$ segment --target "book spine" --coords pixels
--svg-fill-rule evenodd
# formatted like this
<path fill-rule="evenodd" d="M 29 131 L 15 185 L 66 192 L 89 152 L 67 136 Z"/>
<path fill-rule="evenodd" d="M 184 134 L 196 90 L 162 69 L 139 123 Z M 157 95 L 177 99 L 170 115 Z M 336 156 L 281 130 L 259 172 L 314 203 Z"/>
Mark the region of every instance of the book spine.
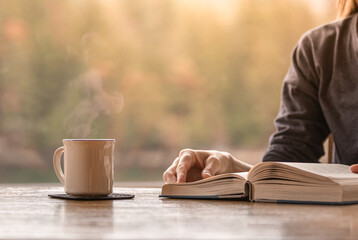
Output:
<path fill-rule="evenodd" d="M 251 182 L 247 181 L 246 180 L 245 187 L 245 194 L 246 192 L 248 196 L 250 201 L 253 201 L 253 195 L 252 186 Z"/>

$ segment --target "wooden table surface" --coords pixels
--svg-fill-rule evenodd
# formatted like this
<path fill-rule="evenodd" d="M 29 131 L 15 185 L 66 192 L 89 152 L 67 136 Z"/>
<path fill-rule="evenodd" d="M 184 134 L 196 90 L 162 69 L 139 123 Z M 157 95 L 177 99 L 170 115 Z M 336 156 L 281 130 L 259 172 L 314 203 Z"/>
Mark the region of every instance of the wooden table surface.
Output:
<path fill-rule="evenodd" d="M 338 206 L 303 205 L 287 204 L 255 203 L 239 201 L 181 200 L 162 199 L 158 197 L 161 188 L 115 188 L 115 192 L 136 194 L 135 198 L 130 200 L 100 201 L 80 201 L 51 199 L 46 195 L 63 192 L 63 188 L 51 185 L 0 185 L 0 239 L 266 239 L 358 239 L 358 205 Z"/>

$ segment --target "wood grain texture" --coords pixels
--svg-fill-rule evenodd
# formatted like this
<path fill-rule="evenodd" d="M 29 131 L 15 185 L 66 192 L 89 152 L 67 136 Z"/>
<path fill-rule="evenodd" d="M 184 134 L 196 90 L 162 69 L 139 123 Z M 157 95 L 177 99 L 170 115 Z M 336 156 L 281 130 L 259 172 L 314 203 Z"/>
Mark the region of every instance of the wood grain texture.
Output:
<path fill-rule="evenodd" d="M 136 194 L 136 198 L 128 200 L 104 201 L 79 201 L 52 199 L 46 195 L 63 192 L 63 188 L 51 185 L 0 185 L 0 239 L 326 239 L 358 239 L 358 205 L 340 206 L 327 206 L 284 204 L 256 203 L 237 201 L 183 200 L 160 199 L 158 196 L 160 192 L 160 188 L 115 188 L 115 192 Z"/>

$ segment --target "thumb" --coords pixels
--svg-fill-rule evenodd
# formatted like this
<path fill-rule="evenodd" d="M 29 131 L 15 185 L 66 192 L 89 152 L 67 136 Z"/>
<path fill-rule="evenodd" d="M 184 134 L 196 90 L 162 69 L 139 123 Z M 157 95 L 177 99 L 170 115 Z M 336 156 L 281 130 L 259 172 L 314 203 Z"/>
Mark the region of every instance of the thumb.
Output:
<path fill-rule="evenodd" d="M 351 165 L 350 170 L 354 173 L 358 173 L 358 164 L 353 164 L 355 165 Z"/>
<path fill-rule="evenodd" d="M 211 156 L 209 157 L 208 157 L 205 163 L 205 166 L 202 172 L 201 173 L 203 179 L 213 176 L 214 176 L 220 167 L 220 161 L 217 157 Z"/>

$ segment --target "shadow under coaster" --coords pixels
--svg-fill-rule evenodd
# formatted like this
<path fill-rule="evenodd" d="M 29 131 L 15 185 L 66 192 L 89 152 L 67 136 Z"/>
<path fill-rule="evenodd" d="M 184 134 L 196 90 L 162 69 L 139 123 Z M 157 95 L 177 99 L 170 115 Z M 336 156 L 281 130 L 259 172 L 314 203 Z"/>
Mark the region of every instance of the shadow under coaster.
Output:
<path fill-rule="evenodd" d="M 107 196 L 99 196 L 95 197 L 87 196 L 74 196 L 66 194 L 49 194 L 48 196 L 52 198 L 55 198 L 69 200 L 90 201 L 99 200 L 115 200 L 126 199 L 130 199 L 134 198 L 135 195 L 131 194 L 123 194 L 117 193 L 113 193 Z"/>

